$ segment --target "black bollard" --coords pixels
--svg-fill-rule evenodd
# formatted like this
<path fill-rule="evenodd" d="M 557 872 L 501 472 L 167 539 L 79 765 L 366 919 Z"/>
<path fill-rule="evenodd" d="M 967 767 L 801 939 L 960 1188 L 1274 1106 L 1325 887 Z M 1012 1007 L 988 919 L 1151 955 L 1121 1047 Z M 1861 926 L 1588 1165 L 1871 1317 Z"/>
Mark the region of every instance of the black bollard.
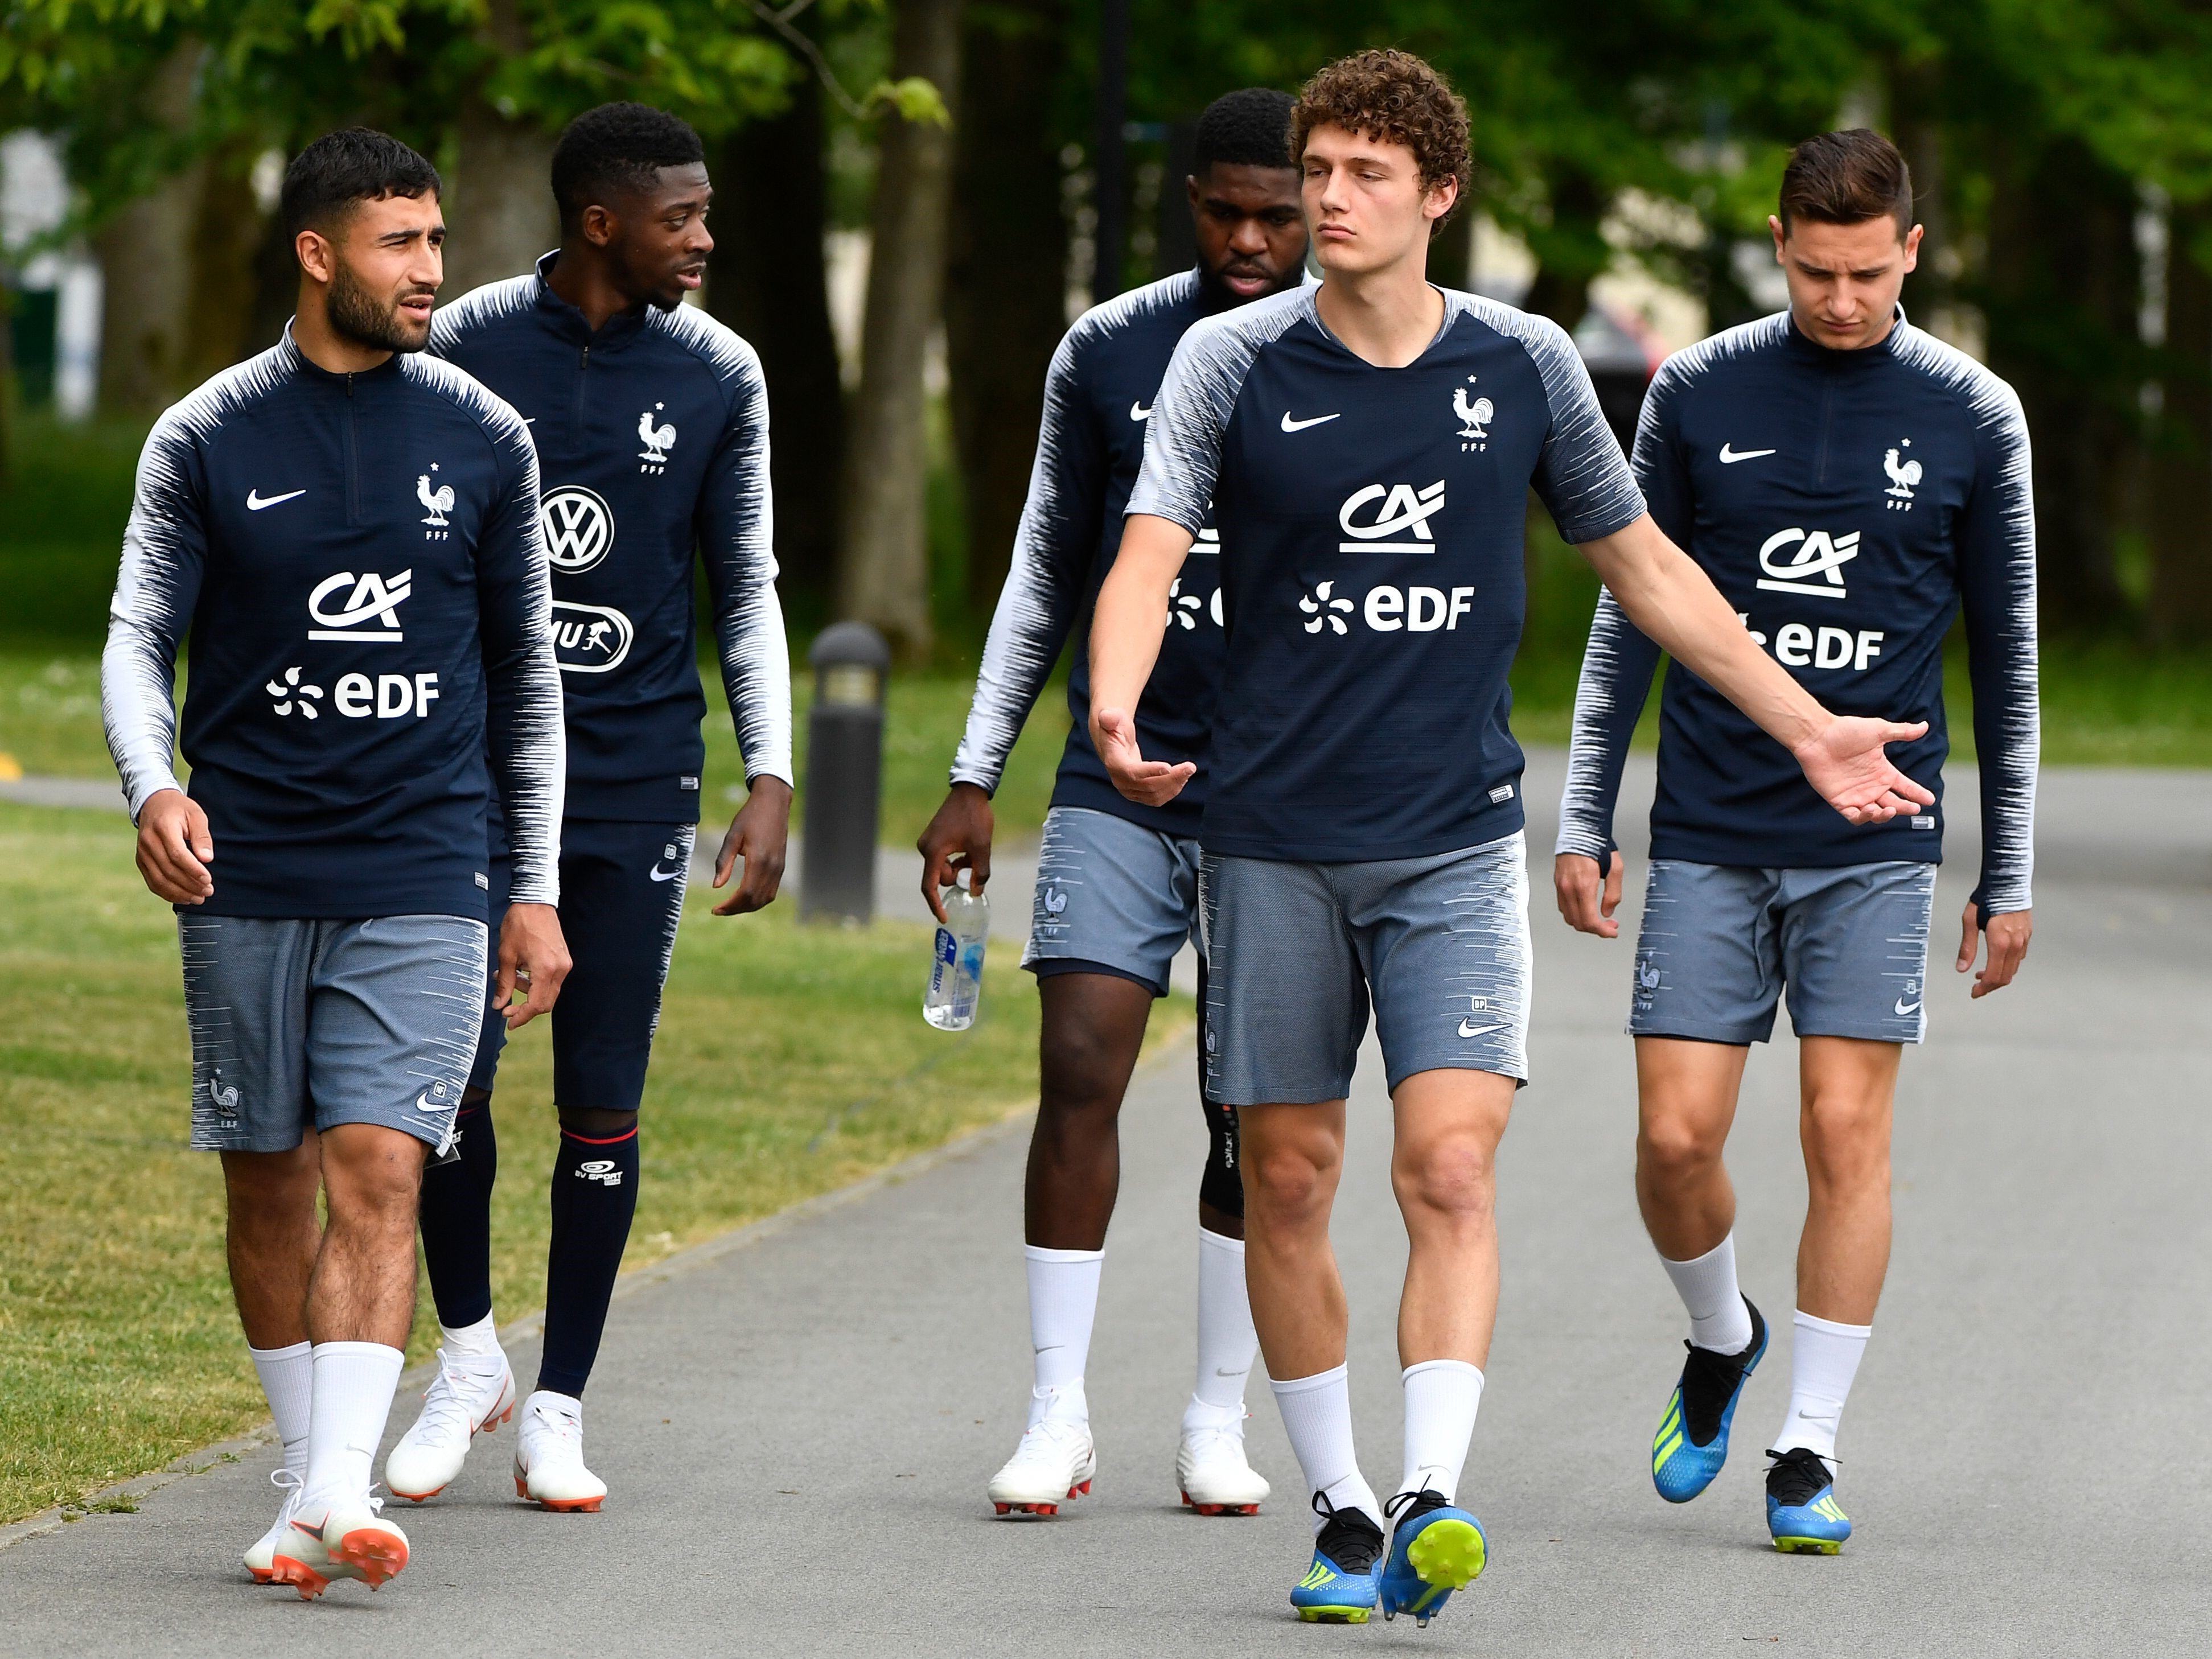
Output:
<path fill-rule="evenodd" d="M 816 686 L 809 719 L 809 749 L 803 827 L 800 918 L 834 917 L 866 924 L 872 916 L 878 823 L 884 698 L 891 654 L 881 635 L 863 622 L 836 623 L 818 635 L 809 653 Z"/>

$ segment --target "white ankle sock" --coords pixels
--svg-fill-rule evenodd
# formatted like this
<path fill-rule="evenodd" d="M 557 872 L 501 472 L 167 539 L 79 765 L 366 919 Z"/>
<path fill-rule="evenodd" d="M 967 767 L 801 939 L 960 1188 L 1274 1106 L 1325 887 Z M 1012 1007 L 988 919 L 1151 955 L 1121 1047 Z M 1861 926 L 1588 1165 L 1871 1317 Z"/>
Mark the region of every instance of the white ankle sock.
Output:
<path fill-rule="evenodd" d="M 1798 1311 L 1795 1312 L 1792 1358 L 1792 1394 L 1783 1428 L 1772 1443 L 1775 1450 L 1808 1448 L 1832 1463 L 1835 1457 L 1837 1431 L 1841 1413 L 1871 1332 L 1871 1327 L 1841 1324 Z"/>
<path fill-rule="evenodd" d="M 1419 1363 L 1404 1370 L 1404 1474 L 1399 1487 L 1400 1492 L 1437 1491 L 1448 1502 L 1455 1499 L 1456 1488 L 1469 1448 L 1485 1379 L 1482 1370 L 1466 1362 L 1440 1359 Z"/>
<path fill-rule="evenodd" d="M 1035 1370 L 1030 1420 L 1032 1425 L 1051 1412 L 1055 1396 L 1069 1391 L 1079 1401 L 1095 1316 L 1103 1255 L 1103 1250 L 1066 1250 L 1026 1245 L 1025 1253 Z"/>
<path fill-rule="evenodd" d="M 1245 1280 L 1245 1247 L 1243 1241 L 1200 1229 L 1196 1382 L 1184 1425 L 1243 1419 L 1247 1380 L 1257 1354 L 1258 1340 L 1251 1316 Z"/>
<path fill-rule="evenodd" d="M 1732 1231 L 1712 1249 L 1690 1261 L 1676 1261 L 1661 1256 L 1662 1264 L 1691 1316 L 1691 1341 L 1698 1347 L 1728 1355 L 1739 1353 L 1750 1345 L 1753 1334 L 1749 1312 L 1739 1291 Z"/>
<path fill-rule="evenodd" d="M 313 1390 L 303 1512 L 310 1500 L 318 1509 L 339 1501 L 359 1501 L 369 1494 L 374 1455 L 379 1449 L 404 1363 L 400 1349 L 368 1342 L 331 1342 L 314 1345 L 313 1352 Z"/>
<path fill-rule="evenodd" d="M 450 1360 L 504 1359 L 504 1352 L 497 1339 L 494 1316 L 488 1313 L 483 1319 L 469 1326 L 454 1328 L 441 1324 L 441 1345 Z"/>
<path fill-rule="evenodd" d="M 307 1465 L 313 1376 L 313 1344 L 304 1340 L 280 1349 L 248 1348 L 261 1382 L 283 1448 L 283 1468 L 303 1477 Z"/>
<path fill-rule="evenodd" d="M 1380 1527 L 1382 1511 L 1375 1494 L 1358 1469 L 1349 1404 L 1347 1365 L 1340 1366 L 1307 1377 L 1271 1382 L 1285 1425 L 1310 1492 L 1323 1493 L 1334 1510 L 1360 1509 Z M 1317 1512 L 1314 1517 L 1314 1529 L 1318 1534 L 1326 1519 Z"/>

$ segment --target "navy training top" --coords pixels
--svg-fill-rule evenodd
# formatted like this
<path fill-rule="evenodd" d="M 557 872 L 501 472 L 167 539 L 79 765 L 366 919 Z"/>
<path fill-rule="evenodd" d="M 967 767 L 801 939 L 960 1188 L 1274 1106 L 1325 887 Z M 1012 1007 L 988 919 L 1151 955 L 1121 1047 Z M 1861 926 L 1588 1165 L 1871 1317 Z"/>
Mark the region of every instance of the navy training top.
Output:
<path fill-rule="evenodd" d="M 548 574 L 538 530 L 537 463 L 527 429 L 511 408 L 461 370 L 434 358 L 404 353 L 363 374 L 331 374 L 307 360 L 287 332 L 278 345 L 213 378 L 165 413 L 145 441 L 101 668 L 106 733 L 134 820 L 154 793 L 175 787 L 174 663 L 189 628 L 189 676 L 180 729 L 191 798 L 207 812 L 216 854 L 207 914 L 285 918 L 360 918 L 416 913 L 487 919 L 486 830 L 495 781 L 513 837 L 513 901 L 556 903 L 563 763 L 560 685 L 547 640 Z"/>
<path fill-rule="evenodd" d="M 1942 842 L 1942 770 L 1949 746 L 1942 690 L 1942 641 L 1954 616 L 1964 610 L 1983 799 L 1983 861 L 1974 896 L 1984 915 L 2030 908 L 2039 722 L 2034 540 L 2028 434 L 2016 395 L 1972 358 L 1909 325 L 1901 312 L 1887 337 L 1863 350 L 1835 350 L 1812 343 L 1784 313 L 1728 331 L 1669 358 L 1654 379 L 1639 423 L 1633 464 L 1657 522 L 1704 569 L 1763 647 L 1832 711 L 1929 723 L 1923 738 L 1890 748 L 1893 763 L 1939 797 L 1930 811 L 1853 827 L 1817 795 L 1789 752 L 1681 664 L 1669 664 L 1662 696 L 1658 791 L 1651 818 L 1651 856 L 1726 866 L 1826 867 L 1884 860 L 1940 862 Z M 1558 850 L 1598 856 L 1610 848 L 1620 770 L 1660 653 L 1607 594 L 1601 599 L 1582 672 Z"/>
<path fill-rule="evenodd" d="M 1644 504 L 1570 339 L 1555 324 L 1484 298 L 1447 289 L 1439 333 L 1415 362 L 1394 369 L 1370 365 L 1333 337 L 1318 317 L 1316 286 L 1257 302 L 1194 326 L 1178 347 L 1152 409 L 1142 476 L 1127 508 L 1199 530 L 1210 501 L 1221 534 L 1227 661 L 1213 732 L 1212 779 L 1200 836 L 1209 853 L 1290 860 L 1354 861 L 1419 856 L 1474 846 L 1520 830 L 1522 754 L 1509 729 L 1509 675 L 1524 617 L 1525 503 L 1532 485 L 1571 543 L 1618 532 L 1644 514 Z"/>
<path fill-rule="evenodd" d="M 1020 730 L 1072 631 L 1079 635 L 1066 690 L 1072 722 L 1051 801 L 1106 811 L 1166 834 L 1195 836 L 1205 805 L 1209 738 L 1224 657 L 1217 538 L 1208 522 L 1170 595 L 1168 629 L 1136 715 L 1139 742 L 1146 758 L 1199 767 L 1177 798 L 1157 808 L 1128 800 L 1115 788 L 1091 740 L 1087 629 L 1098 592 L 1118 553 L 1126 505 L 1140 471 L 1152 403 L 1176 345 L 1189 327 L 1227 302 L 1191 270 L 1119 295 L 1087 311 L 1062 338 L 1048 372 L 1036 458 L 1009 571 L 989 630 L 966 730 L 950 776 L 994 792 Z"/>
<path fill-rule="evenodd" d="M 705 566 L 723 684 L 749 781 L 763 773 L 793 781 L 788 651 L 775 582 L 767 397 L 757 356 L 743 338 L 696 306 L 640 307 L 612 315 L 597 332 L 546 281 L 557 255 L 547 253 L 531 274 L 484 286 L 435 311 L 429 349 L 490 386 L 530 422 L 544 482 L 541 521 L 552 574 L 552 635 L 562 681 L 568 740 L 567 812 L 580 819 L 696 823 L 704 747 L 692 574 L 695 555 Z"/>

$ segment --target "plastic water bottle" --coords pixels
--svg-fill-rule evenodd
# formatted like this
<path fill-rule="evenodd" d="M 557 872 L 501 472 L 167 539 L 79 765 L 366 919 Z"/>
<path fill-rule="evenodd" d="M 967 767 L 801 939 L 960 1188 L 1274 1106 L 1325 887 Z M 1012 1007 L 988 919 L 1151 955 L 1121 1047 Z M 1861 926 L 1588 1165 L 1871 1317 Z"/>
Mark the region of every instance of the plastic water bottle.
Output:
<path fill-rule="evenodd" d="M 972 1026 L 977 1014 L 989 921 L 988 897 L 956 885 L 942 889 L 941 900 L 948 920 L 936 929 L 930 980 L 923 1004 L 924 1017 L 934 1028 L 954 1032 Z"/>

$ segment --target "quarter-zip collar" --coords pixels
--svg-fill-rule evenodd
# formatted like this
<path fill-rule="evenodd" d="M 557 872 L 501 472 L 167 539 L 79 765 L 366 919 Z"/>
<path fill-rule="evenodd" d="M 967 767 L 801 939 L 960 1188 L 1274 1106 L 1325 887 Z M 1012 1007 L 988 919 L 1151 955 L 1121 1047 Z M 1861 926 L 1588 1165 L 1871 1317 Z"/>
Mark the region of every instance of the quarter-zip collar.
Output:
<path fill-rule="evenodd" d="M 1829 348 L 1813 341 L 1798 328 L 1793 311 L 1785 308 L 1787 349 L 1794 359 L 1819 371 L 1838 374 L 1864 372 L 1869 365 L 1886 363 L 1894 356 L 1898 342 L 1910 325 L 1901 301 L 1893 308 L 1893 326 L 1882 340 L 1873 346 L 1852 349 Z"/>
<path fill-rule="evenodd" d="M 549 277 L 560 255 L 557 248 L 542 255 L 536 264 L 534 298 L 535 308 L 561 337 L 596 355 L 620 349 L 643 334 L 647 306 L 641 304 L 614 313 L 595 334 L 580 309 L 562 298 L 551 287 Z"/>
<path fill-rule="evenodd" d="M 326 385 L 343 392 L 367 382 L 380 382 L 397 378 L 400 373 L 398 358 L 404 354 L 394 352 L 373 369 L 335 373 L 318 366 L 296 345 L 291 320 L 287 320 L 281 346 L 289 365 L 308 382 Z"/>

